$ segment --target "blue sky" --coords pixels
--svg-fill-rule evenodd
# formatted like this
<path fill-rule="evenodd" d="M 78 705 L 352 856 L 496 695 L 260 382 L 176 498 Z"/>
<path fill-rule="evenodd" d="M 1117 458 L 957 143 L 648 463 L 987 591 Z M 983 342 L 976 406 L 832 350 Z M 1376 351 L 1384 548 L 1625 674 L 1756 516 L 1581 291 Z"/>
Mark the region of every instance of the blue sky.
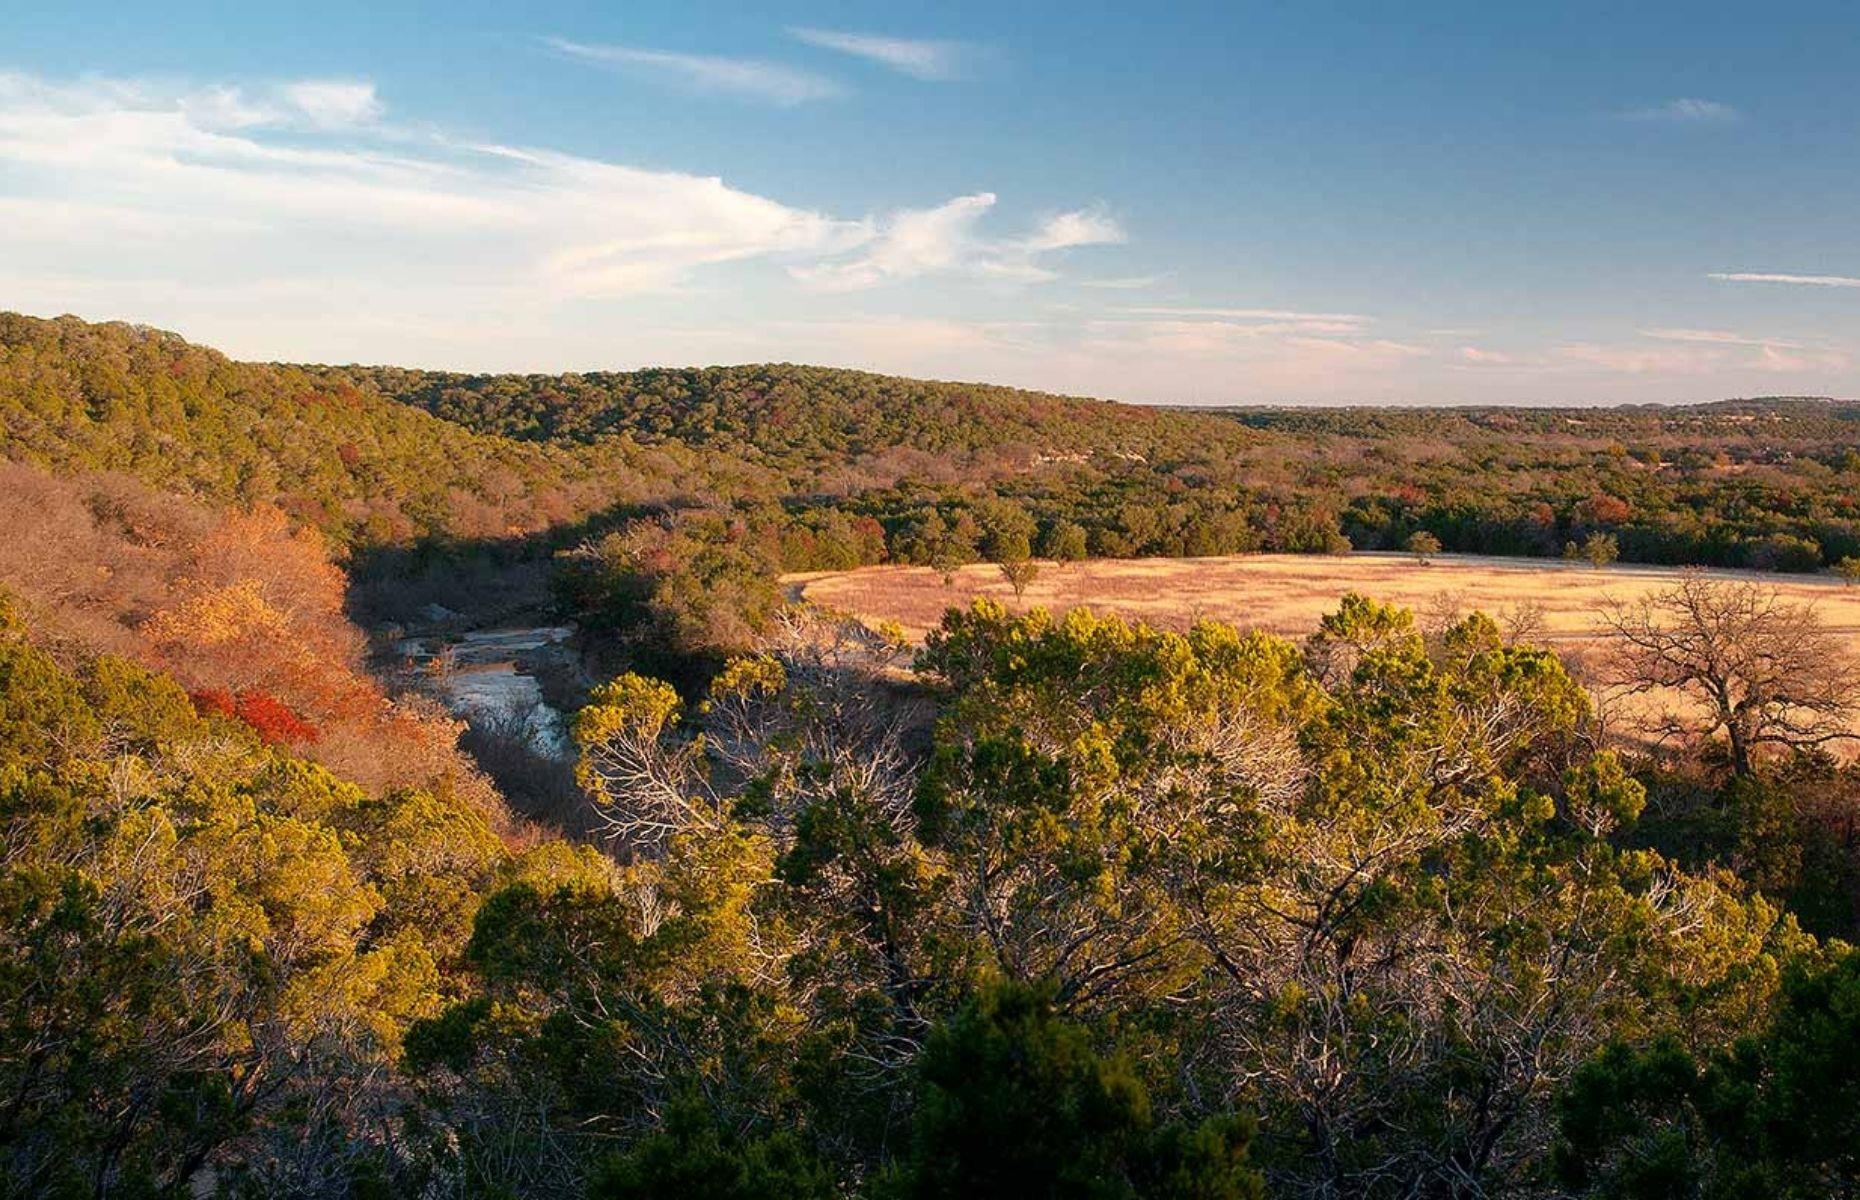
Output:
<path fill-rule="evenodd" d="M 245 357 L 538 371 L 782 359 L 1000 382 L 1147 402 L 1682 402 L 1737 394 L 1860 394 L 1860 18 L 1849 5 L 1369 3 L 1107 5 L 1049 4 L 489 4 L 127 4 L 15 5 L 0 13 L 0 308 L 148 321 Z"/>

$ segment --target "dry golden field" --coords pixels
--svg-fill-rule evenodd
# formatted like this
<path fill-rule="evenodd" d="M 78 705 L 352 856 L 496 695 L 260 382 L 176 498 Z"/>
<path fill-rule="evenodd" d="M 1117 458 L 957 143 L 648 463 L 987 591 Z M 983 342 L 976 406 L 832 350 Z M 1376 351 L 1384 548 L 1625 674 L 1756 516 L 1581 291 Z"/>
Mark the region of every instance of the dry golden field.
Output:
<path fill-rule="evenodd" d="M 1610 597 L 1625 600 L 1671 585 L 1681 574 L 1673 569 L 1620 565 L 1599 569 L 1581 563 L 1442 555 L 1423 565 L 1407 555 L 1362 553 L 1343 556 L 1263 555 L 1192 559 L 1092 560 L 1063 566 L 1046 563 L 1018 602 L 996 566 L 980 563 L 959 569 L 948 587 L 937 571 L 926 567 L 883 567 L 786 577 L 792 595 L 855 614 L 868 622 L 895 621 L 919 641 L 948 608 L 986 594 L 1013 609 L 1043 607 L 1059 613 L 1080 606 L 1178 629 L 1205 618 L 1300 637 L 1351 590 L 1413 609 L 1424 624 L 1432 615 L 1480 609 L 1506 622 L 1529 613 L 1531 640 L 1556 643 L 1591 643 L 1603 632 L 1598 612 Z M 1829 578 L 1711 571 L 1713 577 L 1753 580 L 1777 588 L 1797 602 L 1812 602 L 1825 624 L 1860 636 L 1860 590 Z"/>
<path fill-rule="evenodd" d="M 1351 590 L 1412 609 L 1425 629 L 1475 609 L 1485 611 L 1523 640 L 1553 646 L 1590 686 L 1616 737 L 1641 739 L 1669 713 L 1697 715 L 1692 701 L 1664 690 L 1631 695 L 1611 685 L 1610 646 L 1601 611 L 1610 600 L 1628 601 L 1676 582 L 1679 570 L 1617 564 L 1600 570 L 1583 563 L 1442 555 L 1423 565 L 1409 555 L 1365 553 L 1345 556 L 1263 555 L 1193 559 L 1092 560 L 1063 566 L 1041 562 L 1038 576 L 1018 602 L 996 565 L 978 564 L 959 569 L 946 587 L 939 572 L 927 567 L 876 567 L 844 572 L 791 575 L 784 580 L 790 595 L 850 613 L 869 624 L 893 620 L 917 643 L 940 622 L 943 612 L 984 594 L 1017 611 L 1041 607 L 1057 613 L 1081 606 L 1177 630 L 1205 618 L 1301 638 Z M 1846 634 L 1860 651 L 1860 590 L 1830 578 L 1713 571 L 1710 577 L 1752 581 L 1776 588 L 1797 603 L 1811 603 L 1825 625 Z"/>

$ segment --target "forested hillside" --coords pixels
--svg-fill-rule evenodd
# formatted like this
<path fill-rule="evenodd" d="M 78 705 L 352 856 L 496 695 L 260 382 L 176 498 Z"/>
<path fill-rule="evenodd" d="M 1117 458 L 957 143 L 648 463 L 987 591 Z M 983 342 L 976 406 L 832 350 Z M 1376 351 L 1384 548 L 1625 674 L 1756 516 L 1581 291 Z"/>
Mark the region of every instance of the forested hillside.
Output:
<path fill-rule="evenodd" d="M 1026 465 L 1046 454 L 1129 454 L 1152 458 L 1204 455 L 1255 440 L 1195 416 L 979 384 L 927 382 L 855 371 L 784 364 L 552 376 L 474 376 L 381 369 L 361 372 L 385 394 L 474 429 L 527 440 L 587 443 L 622 433 L 643 441 L 711 446 L 759 458 L 788 470 L 819 472 L 831 466 L 911 452 Z"/>
<path fill-rule="evenodd" d="M 410 696 L 391 697 L 367 668 L 367 640 L 348 618 L 350 582 L 323 535 L 269 507 L 214 507 L 109 473 L 58 477 L 23 464 L 0 464 L 0 523 L 9 533 L 0 553 L 0 584 L 29 612 L 42 639 L 73 654 L 108 652 L 167 672 L 184 685 L 197 704 L 255 728 L 268 743 L 290 748 L 373 788 L 436 783 L 502 828 L 503 804 L 457 747 L 458 724 L 435 706 Z"/>
<path fill-rule="evenodd" d="M 525 856 L 498 839 L 486 815 L 447 791 L 415 787 L 363 789 L 272 744 L 266 730 L 193 701 L 175 681 L 118 656 L 77 654 L 63 661 L 36 646 L 10 598 L 0 605 L 0 814 L 6 840 L 0 875 L 0 1191 L 9 1196 L 184 1196 L 218 1188 L 226 1195 L 405 1194 L 412 1183 L 380 1137 L 406 1110 L 409 1082 L 396 1073 L 408 1027 L 462 996 L 457 971 L 482 896 L 501 882 L 546 881 L 609 869 L 591 853 L 576 855 L 557 843 Z"/>
<path fill-rule="evenodd" d="M 274 503 L 345 542 L 395 543 L 435 537 L 497 537 L 540 530 L 625 500 L 665 497 L 687 482 L 709 479 L 672 452 L 648 452 L 622 439 L 582 454 L 477 434 L 389 399 L 361 380 L 303 368 L 239 363 L 161 331 L 121 324 L 91 325 L 68 317 L 53 322 L 0 313 L 0 415 L 4 416 L 7 457 L 70 471 L 114 471 L 215 503 Z"/>
<path fill-rule="evenodd" d="M 499 540 L 632 512 L 707 507 L 753 521 L 791 571 L 879 560 L 958 563 L 1030 551 L 1050 557 L 1399 549 L 1418 531 L 1437 537 L 1447 551 L 1553 556 L 1601 537 L 1625 560 L 1815 571 L 1860 553 L 1860 406 L 1796 400 L 1732 402 L 1688 408 L 1181 412 L 1140 408 L 969 384 L 929 383 L 820 368 L 776 366 L 552 376 L 464 376 L 392 369 L 241 364 L 150 329 L 8 316 L 0 320 L 0 399 L 8 456 L 66 469 L 115 470 L 216 502 L 272 502 L 346 546 Z M 848 531 L 861 518 L 878 523 L 883 541 Z"/>
<path fill-rule="evenodd" d="M 1621 737 L 1604 696 L 1519 621 L 1415 614 L 1349 594 L 1301 641 L 1206 621 L 1173 632 L 1090 614 L 952 607 L 917 653 L 887 631 L 789 602 L 781 571 L 894 560 L 1046 570 L 1087 555 L 1471 549 L 1820 570 L 1860 551 L 1860 444 L 1853 407 L 1804 400 L 1584 412 L 1175 412 L 793 366 L 517 378 L 242 363 L 140 327 L 0 317 L 0 1196 L 894 1200 L 1006 1195 L 1124 1200 L 1828 1197 L 1859 1189 L 1860 773 L 1847 755 L 1860 701 L 1852 638 L 1757 583 L 1688 576 L 1613 612 L 1622 687 L 1692 697 L 1651 742 Z M 449 637 L 510 612 L 575 628 L 549 699 L 570 713 L 562 758 L 520 742 L 521 712 L 472 728 L 441 708 Z M 402 651 L 407 622 L 431 650 L 419 667 Z"/>
<path fill-rule="evenodd" d="M 1851 1184 L 1852 1089 L 1856 959 L 1841 943 L 1819 944 L 1760 890 L 1707 860 L 1692 865 L 1635 844 L 1649 786 L 1588 740 L 1589 701 L 1548 652 L 1508 644 L 1478 615 L 1424 641 L 1407 615 L 1351 597 L 1306 647 L 1210 625 L 1181 636 L 1087 618 L 1014 617 L 993 606 L 950 616 L 918 665 L 944 713 L 927 754 L 901 745 L 865 635 L 823 628 L 731 664 L 693 709 L 662 683 L 627 674 L 598 689 L 576 723 L 583 777 L 616 833 L 619 860 L 552 840 L 523 850 L 439 791 L 357 789 L 124 659 L 47 654 L 11 607 L 0 620 L 0 909 L 1 1179 L 13 1195 L 291 1195 L 957 1197 L 1003 1185 L 1046 1196 L 1655 1196 L 1647 1171 L 1722 1195 L 1828 1196 Z"/>

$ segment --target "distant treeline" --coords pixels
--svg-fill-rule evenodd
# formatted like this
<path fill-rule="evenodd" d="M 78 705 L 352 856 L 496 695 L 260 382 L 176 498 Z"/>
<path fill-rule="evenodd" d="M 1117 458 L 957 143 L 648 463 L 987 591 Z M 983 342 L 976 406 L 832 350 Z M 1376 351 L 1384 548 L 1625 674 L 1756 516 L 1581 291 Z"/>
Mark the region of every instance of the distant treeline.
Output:
<path fill-rule="evenodd" d="M 1615 537 L 1623 560 L 1810 571 L 1860 553 L 1860 404 L 1760 399 L 1680 408 L 1243 410 L 1220 412 L 1140 408 L 981 385 L 923 382 L 850 371 L 782 365 L 586 374 L 473 376 L 394 369 L 243 364 L 148 328 L 0 315 L 0 402 L 7 455 L 63 469 L 115 470 L 217 502 L 272 502 L 347 546 L 504 541 L 623 510 L 733 510 L 778 542 L 783 569 L 989 558 L 1004 526 L 1026 527 L 1033 552 L 1054 557 L 1401 549 L 1416 531 L 1432 532 L 1449 552 L 1549 556 L 1598 532 Z"/>

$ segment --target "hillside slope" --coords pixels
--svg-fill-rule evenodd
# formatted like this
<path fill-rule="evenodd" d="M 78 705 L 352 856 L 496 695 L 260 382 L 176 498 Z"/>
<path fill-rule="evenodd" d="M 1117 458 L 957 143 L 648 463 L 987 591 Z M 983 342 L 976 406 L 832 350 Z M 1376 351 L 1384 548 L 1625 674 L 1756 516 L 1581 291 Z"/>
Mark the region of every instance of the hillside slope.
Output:
<path fill-rule="evenodd" d="M 497 536 L 533 531 L 618 501 L 646 499 L 705 477 L 679 455 L 617 439 L 580 453 L 478 433 L 385 397 L 365 379 L 286 365 L 244 363 L 148 327 L 0 314 L 0 454 L 66 472 L 104 470 L 130 474 L 159 487 L 219 504 L 273 502 L 340 539 L 392 543 L 430 535 Z"/>
<path fill-rule="evenodd" d="M 1015 451 L 1029 456 L 1106 453 L 1147 457 L 1197 455 L 1258 439 L 1209 416 L 981 384 L 928 381 L 850 370 L 780 364 L 555 375 L 469 375 L 389 369 L 332 368 L 332 374 L 365 380 L 384 394 L 475 430 L 531 441 L 589 444 L 620 435 L 651 444 L 672 442 L 717 448 L 790 469 L 816 469 L 903 450 L 960 458 Z"/>
<path fill-rule="evenodd" d="M 980 479 L 1099 456 L 1160 464 L 1233 452 L 1260 437 L 1226 419 L 978 385 L 933 383 L 846 371 L 785 365 L 547 376 L 469 376 L 399 369 L 244 363 L 147 326 L 0 314 L 0 454 L 62 471 L 110 470 L 217 503 L 275 502 L 341 540 L 390 545 L 421 537 L 500 537 L 537 531 L 615 506 L 852 492 L 911 476 Z"/>
<path fill-rule="evenodd" d="M 113 470 L 217 504 L 273 503 L 346 547 L 385 548 L 470 541 L 545 555 L 634 515 L 700 508 L 756 514 L 754 538 L 781 543 L 781 566 L 796 571 L 876 561 L 967 561 L 1018 547 L 1123 556 L 1399 548 L 1423 530 L 1453 551 L 1542 556 L 1603 536 L 1629 561 L 1814 570 L 1860 553 L 1860 404 L 1780 398 L 1668 408 L 1558 409 L 1383 409 L 1190 411 L 1140 407 L 975 384 L 930 382 L 818 367 L 771 365 L 552 375 L 468 375 L 394 368 L 242 363 L 146 327 L 0 315 L 0 454 L 60 471 Z"/>

